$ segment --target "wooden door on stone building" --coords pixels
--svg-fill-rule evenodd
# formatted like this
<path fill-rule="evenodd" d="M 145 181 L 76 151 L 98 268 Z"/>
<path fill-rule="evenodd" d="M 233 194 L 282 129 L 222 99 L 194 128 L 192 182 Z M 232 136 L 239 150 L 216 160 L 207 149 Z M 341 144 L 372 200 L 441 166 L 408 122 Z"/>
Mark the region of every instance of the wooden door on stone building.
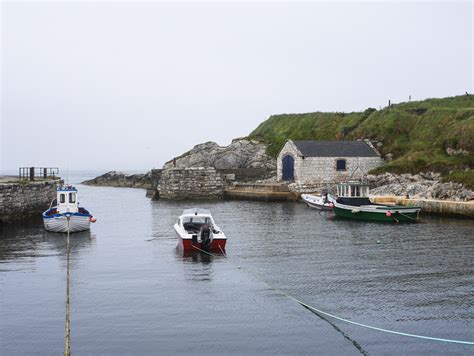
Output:
<path fill-rule="evenodd" d="M 287 181 L 293 181 L 294 179 L 294 158 L 290 155 L 288 155 L 282 158 L 282 180 Z"/>

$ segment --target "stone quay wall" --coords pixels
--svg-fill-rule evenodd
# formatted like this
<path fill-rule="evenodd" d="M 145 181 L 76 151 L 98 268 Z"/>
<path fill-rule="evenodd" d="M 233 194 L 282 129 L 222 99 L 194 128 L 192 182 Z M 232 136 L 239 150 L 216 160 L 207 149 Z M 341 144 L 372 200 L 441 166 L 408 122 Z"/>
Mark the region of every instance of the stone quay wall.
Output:
<path fill-rule="evenodd" d="M 232 175 L 234 176 L 234 180 L 238 182 L 251 182 L 255 181 L 268 179 L 276 176 L 276 171 L 263 167 L 259 168 L 247 168 L 225 169 L 217 169 L 218 172 L 225 176 Z"/>
<path fill-rule="evenodd" d="M 224 183 L 222 178 L 215 168 L 209 167 L 200 167 L 198 168 L 178 168 L 166 169 L 161 172 L 161 177 L 158 189 L 160 199 L 184 200 L 185 199 L 223 199 L 224 191 Z"/>
<path fill-rule="evenodd" d="M 51 180 L 49 181 L 34 182 L 8 183 L 0 184 L 0 224 L 5 224 L 26 219 L 36 215 L 39 217 L 42 212 L 48 208 L 51 202 L 56 196 L 56 190 L 57 180 Z"/>

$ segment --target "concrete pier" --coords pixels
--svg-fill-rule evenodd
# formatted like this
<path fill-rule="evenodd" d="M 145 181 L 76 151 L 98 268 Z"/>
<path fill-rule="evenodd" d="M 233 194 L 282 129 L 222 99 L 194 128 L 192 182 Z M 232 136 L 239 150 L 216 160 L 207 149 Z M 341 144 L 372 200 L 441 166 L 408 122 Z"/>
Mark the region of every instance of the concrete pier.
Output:
<path fill-rule="evenodd" d="M 236 183 L 232 186 L 224 188 L 224 199 L 231 200 L 245 200 L 268 201 L 298 201 L 300 194 L 296 193 L 290 192 L 286 183 Z"/>
<path fill-rule="evenodd" d="M 422 207 L 421 213 L 428 213 L 444 215 L 450 215 L 474 218 L 474 201 L 462 202 L 464 201 L 452 201 L 428 199 L 419 199 L 396 196 L 375 196 L 370 198 L 373 202 L 385 204 L 394 204 L 406 206 L 414 205 Z"/>

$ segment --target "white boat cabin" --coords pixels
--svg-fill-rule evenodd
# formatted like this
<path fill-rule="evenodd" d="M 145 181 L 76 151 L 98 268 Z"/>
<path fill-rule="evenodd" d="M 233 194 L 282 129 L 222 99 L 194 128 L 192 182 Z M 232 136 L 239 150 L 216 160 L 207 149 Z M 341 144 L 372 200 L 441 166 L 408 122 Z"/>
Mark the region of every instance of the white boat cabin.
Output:
<path fill-rule="evenodd" d="M 216 226 L 211 214 L 209 210 L 203 209 L 188 209 L 184 210 L 178 221 L 178 225 L 183 227 L 185 231 L 189 234 L 194 234 L 199 233 L 203 225 L 208 225 L 211 230 Z"/>
<path fill-rule="evenodd" d="M 57 210 L 59 214 L 68 213 L 77 213 L 79 210 L 78 195 L 77 188 L 70 186 L 60 186 L 57 190 Z"/>
<path fill-rule="evenodd" d="M 364 183 L 356 182 L 349 182 L 345 183 L 341 183 L 337 185 L 337 197 L 356 198 L 368 198 L 369 194 L 369 185 Z"/>

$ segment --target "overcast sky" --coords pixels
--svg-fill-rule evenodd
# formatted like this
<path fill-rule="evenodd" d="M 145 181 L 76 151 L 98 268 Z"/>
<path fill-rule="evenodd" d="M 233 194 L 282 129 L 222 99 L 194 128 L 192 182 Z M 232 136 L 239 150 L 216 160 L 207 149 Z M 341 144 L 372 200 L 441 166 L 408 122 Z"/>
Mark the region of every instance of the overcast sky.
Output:
<path fill-rule="evenodd" d="M 462 94 L 473 91 L 473 6 L 471 2 L 399 3 L 198 3 L 131 2 L 67 2 L 3 2 L 1 22 L 2 37 L 1 49 L 2 69 L 1 151 L 0 170 L 15 169 L 19 166 L 58 166 L 63 169 L 144 170 L 156 167 L 200 143 L 211 140 L 225 146 L 233 138 L 247 135 L 261 122 L 273 114 L 318 111 L 353 111 L 386 105 L 389 99 L 395 102 L 406 100 L 410 94 L 414 100 Z"/>

